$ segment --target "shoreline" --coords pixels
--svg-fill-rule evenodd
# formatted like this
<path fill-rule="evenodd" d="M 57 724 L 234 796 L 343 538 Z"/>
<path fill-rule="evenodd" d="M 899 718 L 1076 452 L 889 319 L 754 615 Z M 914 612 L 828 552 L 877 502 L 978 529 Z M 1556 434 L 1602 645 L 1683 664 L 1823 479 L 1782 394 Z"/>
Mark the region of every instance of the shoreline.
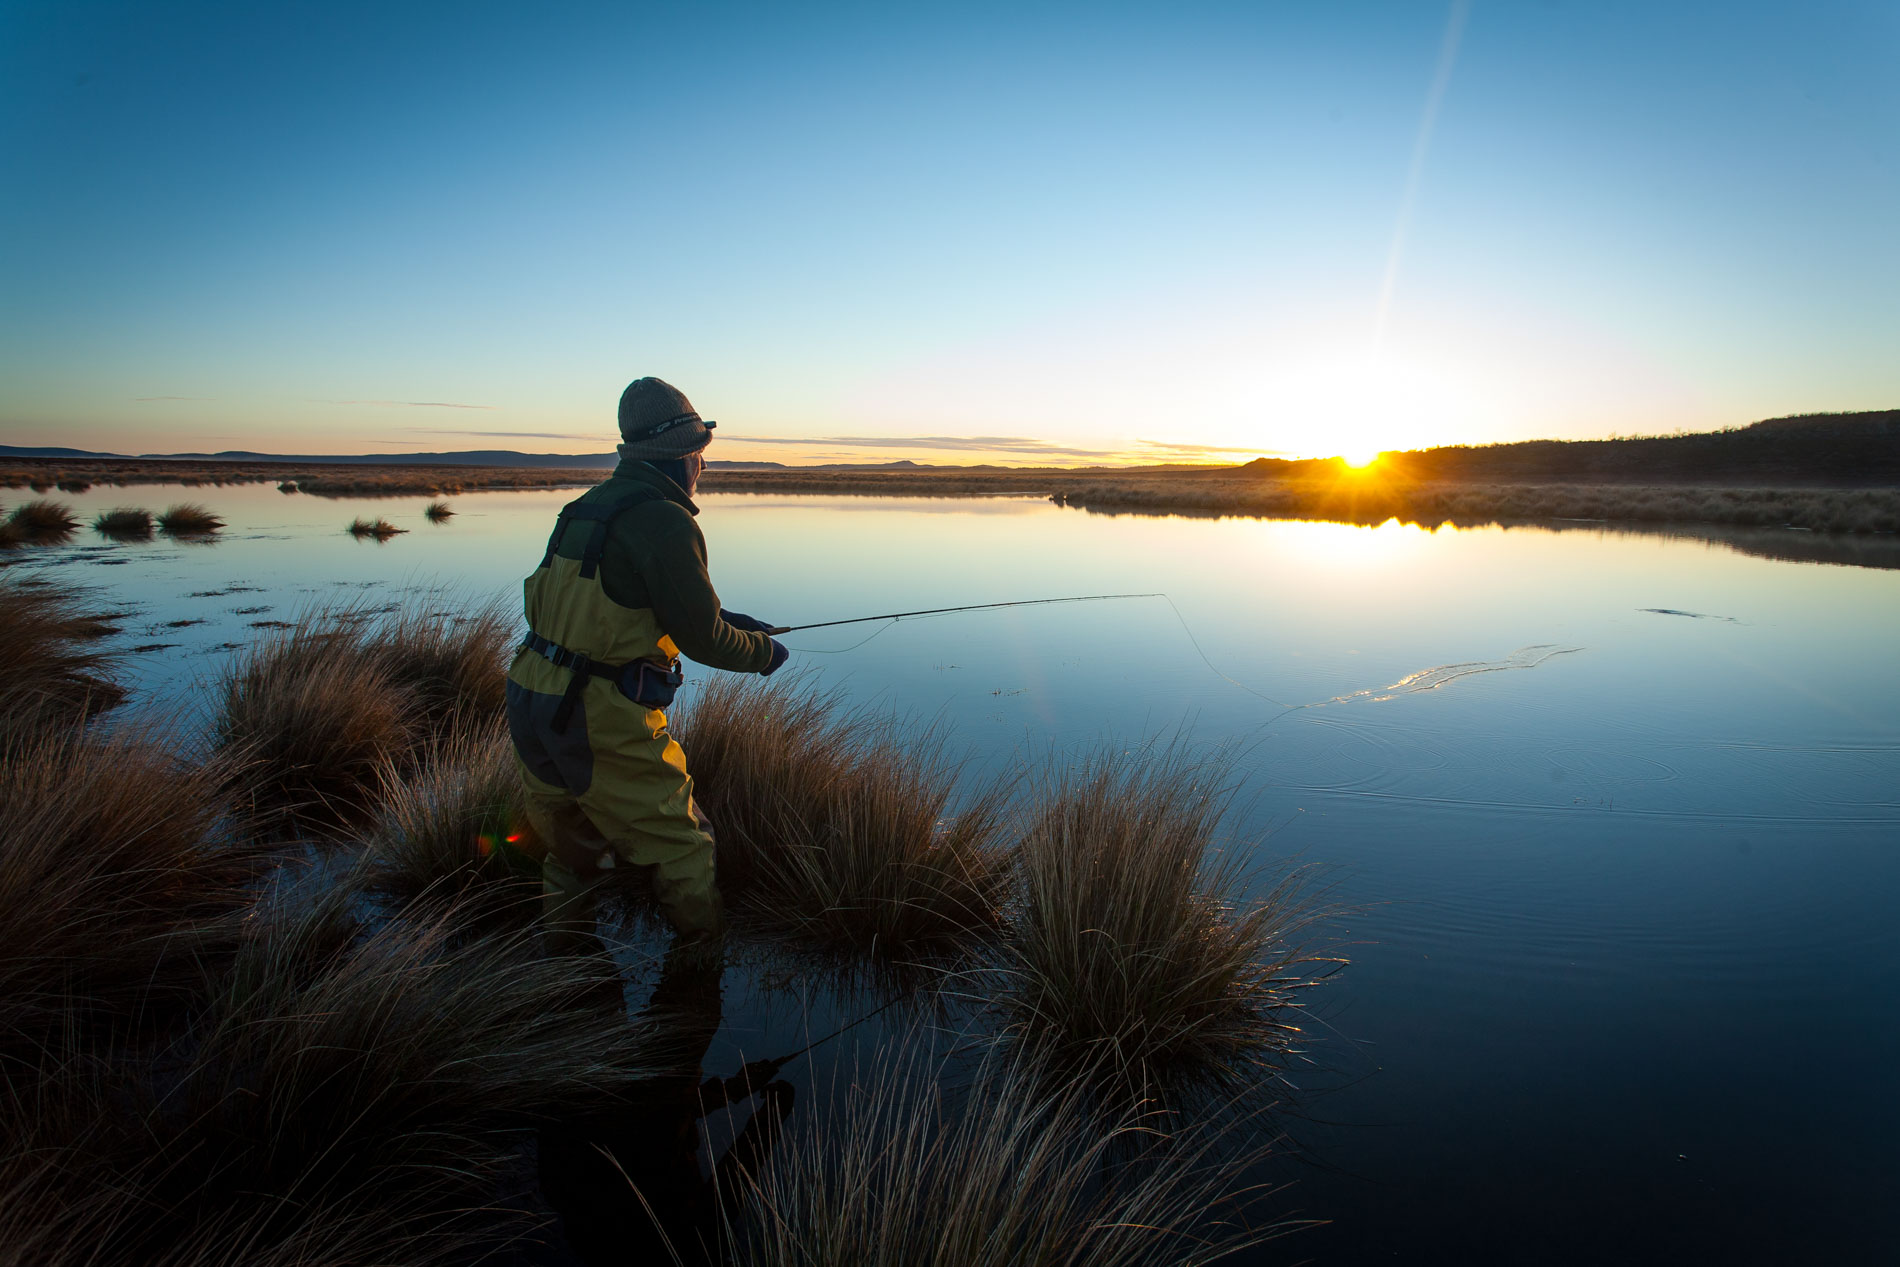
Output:
<path fill-rule="evenodd" d="M 891 470 L 708 470 L 699 487 L 709 493 L 925 497 L 1034 496 L 1089 513 L 1304 519 L 1370 525 L 1393 520 L 1428 527 L 1547 521 L 1703 524 L 1750 528 L 1790 528 L 1841 535 L 1882 535 L 1900 532 L 1900 488 L 1889 484 L 1785 480 L 1772 482 L 1588 479 L 1536 480 L 1416 480 L 1376 467 L 1361 472 L 1334 463 L 1319 473 L 1286 474 L 1247 467 L 1123 471 L 1053 468 Z M 0 466 L 0 483 L 39 494 L 155 484 L 195 487 L 263 483 L 318 497 L 363 498 L 580 488 L 607 478 L 605 468 L 538 468 L 401 464 L 335 466 L 174 460 L 14 459 Z"/>

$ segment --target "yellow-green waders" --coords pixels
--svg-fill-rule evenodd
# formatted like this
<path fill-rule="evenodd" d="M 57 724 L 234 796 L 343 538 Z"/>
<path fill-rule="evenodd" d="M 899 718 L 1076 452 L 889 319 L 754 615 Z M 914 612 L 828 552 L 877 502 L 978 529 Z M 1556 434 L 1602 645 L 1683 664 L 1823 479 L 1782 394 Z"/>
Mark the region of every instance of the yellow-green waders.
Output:
<path fill-rule="evenodd" d="M 594 945 L 595 891 L 607 872 L 623 867 L 652 867 L 654 893 L 675 930 L 684 935 L 716 933 L 724 926 L 710 825 L 696 807 L 682 749 L 670 736 L 663 710 L 636 702 L 629 692 L 652 697 L 640 680 L 677 683 L 677 647 L 660 627 L 651 609 L 623 607 L 608 597 L 596 573 L 611 518 L 657 492 L 609 495 L 597 489 L 563 509 L 543 563 L 525 582 L 526 611 L 532 634 L 510 666 L 507 689 L 509 722 L 531 823 L 549 850 L 542 864 L 544 912 L 551 950 Z M 590 532 L 581 559 L 561 556 L 554 544 L 569 530 Z"/>

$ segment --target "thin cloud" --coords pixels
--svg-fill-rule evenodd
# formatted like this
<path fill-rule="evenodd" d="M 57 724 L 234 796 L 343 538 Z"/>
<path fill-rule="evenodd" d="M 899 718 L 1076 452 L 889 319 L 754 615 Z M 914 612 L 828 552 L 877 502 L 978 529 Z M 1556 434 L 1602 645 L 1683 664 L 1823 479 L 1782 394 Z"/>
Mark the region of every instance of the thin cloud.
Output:
<path fill-rule="evenodd" d="M 153 396 L 133 398 L 135 402 L 143 403 L 160 402 L 200 401 L 208 401 L 215 398 L 180 396 L 171 396 Z"/>
<path fill-rule="evenodd" d="M 1219 446 L 1166 442 L 1138 439 L 1137 444 L 1149 450 L 1177 453 L 1214 454 L 1243 454 L 1261 456 L 1287 456 L 1292 451 L 1246 446 Z"/>
<path fill-rule="evenodd" d="M 1047 456 L 1086 458 L 1111 458 L 1119 455 L 1113 451 L 1066 447 L 1027 437 L 1003 436 L 924 436 L 896 437 L 858 436 L 780 437 L 734 436 L 733 442 L 796 445 L 841 446 L 857 449 L 916 449 L 966 451 L 995 451 Z"/>
<path fill-rule="evenodd" d="M 499 407 L 453 402 L 401 401 L 391 400 L 313 400 L 309 403 L 352 406 L 402 407 L 441 408 L 490 411 Z"/>
<path fill-rule="evenodd" d="M 600 433 L 587 434 L 555 433 L 534 431 L 433 428 L 409 426 L 400 429 L 406 433 L 439 436 L 467 436 L 523 438 L 592 441 L 607 444 L 608 438 Z M 405 443 L 419 443 L 422 441 L 399 441 Z"/>

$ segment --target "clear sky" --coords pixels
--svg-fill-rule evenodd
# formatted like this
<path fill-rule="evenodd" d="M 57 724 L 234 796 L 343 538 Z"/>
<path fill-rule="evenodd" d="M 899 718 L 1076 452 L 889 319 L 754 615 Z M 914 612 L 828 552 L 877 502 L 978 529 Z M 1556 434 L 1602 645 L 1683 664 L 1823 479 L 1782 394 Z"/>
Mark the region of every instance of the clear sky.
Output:
<path fill-rule="evenodd" d="M 1117 5 L 129 4 L 0 1 L 0 442 L 132 451 L 406 452 L 489 447 L 597 453 L 612 443 L 618 391 L 641 373 L 670 379 L 721 425 L 713 457 L 780 460 L 1101 461 L 1349 452 L 1447 442 L 1705 429 L 1784 413 L 1900 406 L 1900 4 L 1885 0 L 1761 4 L 1561 0 Z"/>

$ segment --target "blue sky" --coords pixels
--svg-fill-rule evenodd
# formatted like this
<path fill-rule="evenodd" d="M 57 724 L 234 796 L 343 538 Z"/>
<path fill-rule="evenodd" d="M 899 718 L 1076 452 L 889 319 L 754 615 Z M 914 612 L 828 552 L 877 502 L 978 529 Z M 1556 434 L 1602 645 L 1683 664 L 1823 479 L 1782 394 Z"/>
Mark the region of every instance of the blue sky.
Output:
<path fill-rule="evenodd" d="M 484 447 L 579 453 L 607 447 L 619 388 L 639 373 L 668 377 L 722 424 L 716 457 L 1080 461 L 1343 451 L 1458 441 L 1704 429 L 1790 412 L 1900 405 L 1900 8 L 1891 4 L 1375 3 L 1126 6 L 114 5 L 68 1 L 0 12 L 0 441 L 136 451 L 237 448 L 388 453 Z"/>

